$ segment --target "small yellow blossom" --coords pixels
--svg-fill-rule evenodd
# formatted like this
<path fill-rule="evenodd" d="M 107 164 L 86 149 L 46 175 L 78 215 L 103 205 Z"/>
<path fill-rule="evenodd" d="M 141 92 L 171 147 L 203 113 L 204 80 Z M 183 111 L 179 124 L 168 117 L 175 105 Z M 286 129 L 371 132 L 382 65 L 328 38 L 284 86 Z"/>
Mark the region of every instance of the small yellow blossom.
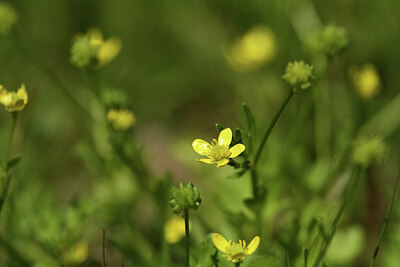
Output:
<path fill-rule="evenodd" d="M 254 237 L 250 243 L 246 248 L 246 242 L 241 240 L 237 243 L 230 240 L 229 239 L 229 243 L 222 235 L 218 233 L 214 233 L 212 236 L 212 241 L 217 249 L 224 253 L 221 257 L 226 257 L 226 260 L 231 261 L 234 263 L 242 263 L 247 256 L 255 252 L 259 245 L 260 241 L 260 237 L 258 236 Z"/>
<path fill-rule="evenodd" d="M 121 49 L 122 45 L 121 40 L 117 37 L 112 37 L 106 40 L 104 40 L 102 32 L 96 28 L 92 28 L 84 35 L 78 35 L 75 39 L 71 48 L 71 62 L 75 65 L 81 68 L 89 66 L 96 67 L 101 67 L 107 64 L 115 58 L 119 53 Z"/>
<path fill-rule="evenodd" d="M 136 118 L 133 112 L 129 110 L 125 109 L 121 109 L 117 110 L 116 109 L 112 109 L 108 111 L 107 117 L 108 121 L 112 124 L 115 129 L 118 130 L 124 131 L 129 129 L 130 128 L 135 124 Z"/>
<path fill-rule="evenodd" d="M 276 53 L 276 43 L 274 34 L 271 29 L 265 26 L 254 26 L 243 36 L 235 41 L 228 51 L 225 52 L 225 56 L 232 69 L 238 72 L 245 72 L 254 70 L 259 68 L 268 63 L 275 57 Z"/>
<path fill-rule="evenodd" d="M 211 144 L 201 139 L 197 139 L 193 141 L 192 146 L 195 151 L 199 154 L 208 158 L 198 159 L 197 161 L 208 164 L 217 164 L 217 167 L 222 167 L 229 163 L 229 158 L 234 158 L 238 156 L 245 150 L 245 146 L 242 144 L 237 144 L 230 148 L 229 147 L 232 140 L 232 132 L 230 128 L 226 128 L 220 132 L 217 142 L 214 138 Z"/>
<path fill-rule="evenodd" d="M 18 21 L 18 15 L 14 8 L 10 5 L 9 4 L 4 2 L 0 2 L 0 34 L 5 34 L 9 33 L 14 24 Z"/>
<path fill-rule="evenodd" d="M 165 223 L 164 229 L 165 239 L 167 243 L 173 244 L 178 243 L 185 235 L 185 222 L 184 220 L 181 216 L 175 215 Z M 189 233 L 191 229 L 191 221 L 189 221 Z"/>
<path fill-rule="evenodd" d="M 89 245 L 87 241 L 82 240 L 78 242 L 70 248 L 67 252 L 65 256 L 65 261 L 71 264 L 75 264 L 84 262 L 88 257 L 89 253 Z"/>
<path fill-rule="evenodd" d="M 381 84 L 379 75 L 374 65 L 368 63 L 360 67 L 354 66 L 349 69 L 349 73 L 353 82 L 355 89 L 360 96 L 365 99 L 370 99 L 376 96 L 380 92 L 381 88 Z"/>
<path fill-rule="evenodd" d="M 15 92 L 10 92 L 5 89 L 1 84 L 0 87 L 0 104 L 2 104 L 8 112 L 12 112 L 19 111 L 23 110 L 26 105 L 28 102 L 28 97 L 25 86 L 23 83 L 20 88 Z"/>

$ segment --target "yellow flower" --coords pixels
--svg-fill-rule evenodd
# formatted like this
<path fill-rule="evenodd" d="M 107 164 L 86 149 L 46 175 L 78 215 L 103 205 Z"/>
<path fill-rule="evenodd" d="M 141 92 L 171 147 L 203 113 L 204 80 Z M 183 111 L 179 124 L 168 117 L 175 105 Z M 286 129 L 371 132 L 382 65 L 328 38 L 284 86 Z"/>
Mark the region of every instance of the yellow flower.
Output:
<path fill-rule="evenodd" d="M 370 99 L 376 96 L 380 92 L 381 88 L 380 78 L 377 70 L 374 65 L 368 63 L 360 67 L 354 66 L 349 69 L 349 73 L 352 79 L 355 89 L 360 96 L 365 99 Z"/>
<path fill-rule="evenodd" d="M 232 132 L 230 128 L 227 128 L 219 133 L 218 141 L 214 139 L 211 144 L 201 139 L 197 139 L 193 141 L 192 146 L 195 151 L 199 154 L 208 158 L 199 159 L 197 161 L 208 164 L 217 164 L 217 167 L 222 167 L 229 163 L 229 158 L 234 158 L 238 156 L 245 150 L 245 146 L 242 144 L 237 144 L 230 148 L 229 147 L 232 140 Z"/>
<path fill-rule="evenodd" d="M 165 239 L 167 243 L 173 244 L 178 243 L 185 235 L 185 222 L 183 218 L 177 215 L 175 215 L 165 223 L 164 229 Z M 191 221 L 189 221 L 189 233 L 191 229 Z"/>
<path fill-rule="evenodd" d="M 89 30 L 87 35 L 91 44 L 98 49 L 97 53 L 98 67 L 104 66 L 114 59 L 119 53 L 121 49 L 122 45 L 121 40 L 117 37 L 112 37 L 106 40 L 103 39 L 103 37 L 102 33 L 99 29 L 95 28 L 93 28 Z"/>
<path fill-rule="evenodd" d="M 106 40 L 104 40 L 102 32 L 96 28 L 92 28 L 84 35 L 78 35 L 75 39 L 71 48 L 71 63 L 81 68 L 89 66 L 96 67 L 101 67 L 107 64 L 115 58 L 119 53 L 121 49 L 122 45 L 121 40 L 117 37 L 112 37 Z"/>
<path fill-rule="evenodd" d="M 78 242 L 69 249 L 64 257 L 66 262 L 73 264 L 81 263 L 85 261 L 88 257 L 89 253 L 89 245 L 87 241 L 82 240 Z"/>
<path fill-rule="evenodd" d="M 212 236 L 212 241 L 217 249 L 224 253 L 221 257 L 226 257 L 227 261 L 231 261 L 234 263 L 239 263 L 243 262 L 246 257 L 251 254 L 255 252 L 259 245 L 260 241 L 260 237 L 258 236 L 254 237 L 250 243 L 246 248 L 246 242 L 241 240 L 237 243 L 230 240 L 229 239 L 229 243 L 221 234 L 215 233 Z"/>
<path fill-rule="evenodd" d="M 0 102 L 5 108 L 8 112 L 12 112 L 19 111 L 23 110 L 26 105 L 28 102 L 28 97 L 25 86 L 23 83 L 20 88 L 15 92 L 10 92 L 5 89 L 1 84 L 0 87 Z"/>
<path fill-rule="evenodd" d="M 109 109 L 107 116 L 108 120 L 113 126 L 116 130 L 120 130 L 123 131 L 127 130 L 133 126 L 135 124 L 136 118 L 133 112 L 129 110 L 123 109 L 115 110 L 117 109 L 111 109 L 110 111 Z"/>
<path fill-rule="evenodd" d="M 268 63 L 275 57 L 276 51 L 276 43 L 274 34 L 271 29 L 265 26 L 254 26 L 243 36 L 235 41 L 228 51 L 225 52 L 225 56 L 228 62 L 234 71 L 241 72 L 245 72 L 257 69 L 262 66 Z"/>

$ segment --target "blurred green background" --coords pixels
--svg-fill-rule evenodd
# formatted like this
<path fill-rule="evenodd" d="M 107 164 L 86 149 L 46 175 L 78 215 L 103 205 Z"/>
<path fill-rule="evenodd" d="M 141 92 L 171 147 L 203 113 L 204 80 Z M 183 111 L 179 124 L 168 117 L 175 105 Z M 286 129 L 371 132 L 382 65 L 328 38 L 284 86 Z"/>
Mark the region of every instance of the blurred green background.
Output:
<path fill-rule="evenodd" d="M 15 173 L 0 221 L 0 266 L 100 266 L 102 229 L 107 229 L 107 260 L 109 266 L 121 266 L 121 253 L 127 266 L 183 266 L 184 242 L 168 245 L 163 240 L 163 225 L 172 215 L 164 195 L 171 184 L 192 181 L 200 189 L 203 201 L 198 211 L 191 213 L 193 258 L 214 250 L 208 234 L 216 231 L 233 240 L 244 239 L 249 242 L 256 235 L 261 235 L 261 243 L 255 255 L 250 256 L 242 266 L 285 266 L 288 257 L 292 266 L 302 266 L 302 248 L 307 246 L 315 233 L 310 228 L 315 217 L 320 218 L 328 229 L 340 202 L 340 194 L 352 165 L 350 156 L 353 142 L 361 134 L 381 134 L 390 150 L 384 163 L 370 166 L 326 256 L 326 266 L 367 266 L 372 256 L 384 216 L 398 173 L 400 134 L 400 77 L 397 72 L 400 68 L 399 1 L 345 0 L 330 1 L 282 0 L 257 1 L 207 0 L 203 1 L 117 0 L 86 1 L 82 0 L 7 0 L 17 11 L 19 19 L 12 32 L 0 36 L 0 84 L 12 91 L 25 82 L 30 101 L 20 116 L 14 140 L 13 152 L 22 154 L 23 158 Z M 216 122 L 233 129 L 247 127 L 240 103 L 245 102 L 251 108 L 257 123 L 258 142 L 289 88 L 281 78 L 287 62 L 298 59 L 314 65 L 316 77 L 313 89 L 296 92 L 272 133 L 259 164 L 260 178 L 268 190 L 261 214 L 262 225 L 257 230 L 254 214 L 242 201 L 252 196 L 249 174 L 238 179 L 226 178 L 235 173 L 230 167 L 219 168 L 199 163 L 190 143 L 197 138 L 209 141 L 218 136 L 214 126 Z M 117 36 L 122 40 L 122 49 L 118 57 L 101 69 L 93 69 L 100 93 L 119 91 L 138 120 L 124 140 L 132 145 L 134 155 L 149 171 L 144 177 L 151 187 L 153 195 L 144 189 L 136 172 L 115 155 L 110 144 L 110 133 L 102 105 L 92 93 L 93 80 L 86 72 L 70 64 L 70 51 L 73 35 L 87 32 L 90 27 L 98 27 L 106 37 Z M 344 27 L 348 32 L 349 44 L 343 55 L 330 58 L 312 49 L 308 42 L 311 32 L 331 23 Z M 267 28 L 269 46 L 265 60 L 256 60 L 239 67 L 229 58 L 236 44 L 256 26 Z M 378 266 L 400 266 L 398 250 L 400 243 L 400 207 L 397 202 L 378 260 Z M 352 81 L 352 67 L 372 63 L 379 78 L 379 93 L 368 99 L 363 98 Z M 11 115 L 3 110 L 0 114 L 0 152 L 4 155 Z M 222 258 L 219 254 L 220 266 L 231 266 Z M 212 266 L 205 263 L 192 266 Z"/>

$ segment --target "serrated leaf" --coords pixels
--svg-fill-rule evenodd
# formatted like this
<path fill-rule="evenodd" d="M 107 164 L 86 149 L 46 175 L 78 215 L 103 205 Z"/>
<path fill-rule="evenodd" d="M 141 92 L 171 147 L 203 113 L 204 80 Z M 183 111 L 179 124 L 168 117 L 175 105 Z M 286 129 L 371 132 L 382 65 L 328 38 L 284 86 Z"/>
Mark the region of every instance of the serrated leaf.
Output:
<path fill-rule="evenodd" d="M 7 161 L 6 171 L 8 171 L 14 167 L 19 163 L 22 158 L 22 156 L 21 155 L 17 155 L 13 157 Z"/>

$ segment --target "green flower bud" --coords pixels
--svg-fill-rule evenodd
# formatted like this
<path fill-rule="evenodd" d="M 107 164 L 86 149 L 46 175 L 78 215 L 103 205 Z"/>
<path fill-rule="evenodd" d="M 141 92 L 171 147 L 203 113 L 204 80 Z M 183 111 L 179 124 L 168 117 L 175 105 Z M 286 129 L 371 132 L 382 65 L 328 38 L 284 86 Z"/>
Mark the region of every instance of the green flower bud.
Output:
<path fill-rule="evenodd" d="M 116 88 L 108 88 L 101 92 L 101 98 L 106 107 L 113 108 L 117 108 L 126 107 L 128 103 L 127 102 L 128 97 L 123 91 Z"/>
<path fill-rule="evenodd" d="M 282 77 L 293 89 L 295 91 L 299 88 L 304 90 L 309 88 L 311 85 L 311 80 L 314 79 L 313 69 L 312 65 L 305 64 L 304 61 L 295 61 L 293 62 L 289 62 L 287 66 L 284 74 Z"/>
<path fill-rule="evenodd" d="M 83 68 L 88 66 L 91 65 L 94 60 L 96 60 L 96 57 L 98 49 L 94 46 L 93 46 L 88 37 L 84 36 L 80 36 L 75 39 L 71 48 L 71 53 L 70 62 L 74 65 L 80 68 Z"/>
<path fill-rule="evenodd" d="M 344 52 L 348 45 L 349 41 L 347 32 L 345 28 L 337 26 L 333 24 L 329 24 L 331 25 L 326 26 L 317 32 L 312 36 L 310 40 L 310 44 L 313 48 L 326 54 L 329 56 L 337 56 Z"/>
<path fill-rule="evenodd" d="M 6 3 L 0 2 L 0 34 L 7 34 L 15 23 L 18 21 L 18 17 L 17 13 L 14 8 L 10 5 Z"/>
<path fill-rule="evenodd" d="M 192 210 L 197 210 L 201 203 L 200 192 L 196 186 L 195 186 L 190 182 L 185 185 L 180 183 L 179 187 L 173 187 L 170 192 L 170 198 L 169 203 L 175 214 L 180 214 L 185 211 Z"/>
<path fill-rule="evenodd" d="M 388 147 L 384 142 L 382 136 L 378 136 L 368 137 L 362 137 L 355 141 L 353 145 L 352 158 L 354 162 L 365 167 L 370 165 L 375 162 L 378 163 L 382 163 L 386 160 L 388 153 Z"/>

